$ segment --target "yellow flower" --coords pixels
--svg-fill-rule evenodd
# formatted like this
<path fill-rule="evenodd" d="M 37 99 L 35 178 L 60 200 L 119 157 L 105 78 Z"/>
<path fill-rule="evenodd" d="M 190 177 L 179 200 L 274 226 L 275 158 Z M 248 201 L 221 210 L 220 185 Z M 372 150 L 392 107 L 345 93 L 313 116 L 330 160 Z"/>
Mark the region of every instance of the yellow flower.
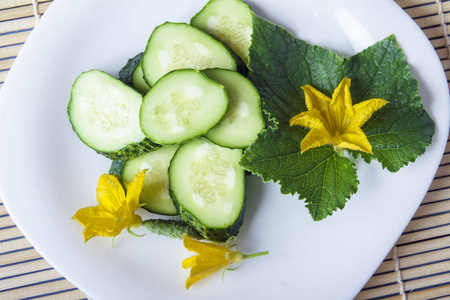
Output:
<path fill-rule="evenodd" d="M 139 215 L 134 214 L 135 210 L 139 207 L 139 198 L 145 178 L 145 170 L 138 173 L 127 187 L 127 195 L 116 176 L 112 175 L 104 174 L 99 178 L 97 189 L 97 200 L 100 205 L 83 208 L 77 211 L 73 218 L 80 222 L 85 228 L 83 232 L 85 243 L 91 238 L 96 236 L 113 237 L 117 236 L 124 228 L 138 227 L 142 221 Z"/>
<path fill-rule="evenodd" d="M 242 252 L 230 250 L 227 244 L 224 246 L 218 244 L 196 240 L 184 235 L 183 238 L 183 244 L 189 251 L 193 251 L 198 254 L 186 259 L 182 262 L 182 266 L 185 270 L 191 267 L 190 275 L 185 284 L 187 289 L 195 283 L 219 270 L 227 268 L 230 264 L 239 263 L 244 259 L 268 254 L 268 251 L 247 255 L 243 255 Z"/>
<path fill-rule="evenodd" d="M 301 143 L 301 151 L 303 152 L 309 149 L 319 147 L 328 144 L 333 144 L 337 150 L 341 150 L 345 148 L 353 150 L 359 150 L 368 153 L 372 153 L 372 147 L 361 127 L 371 116 L 375 112 L 389 102 L 382 99 L 372 99 L 353 105 L 350 92 L 351 79 L 344 78 L 334 92 L 331 99 L 311 86 L 307 85 L 302 87 L 305 94 L 305 100 L 308 110 L 297 115 L 290 119 L 290 125 L 300 125 L 311 129 Z"/>

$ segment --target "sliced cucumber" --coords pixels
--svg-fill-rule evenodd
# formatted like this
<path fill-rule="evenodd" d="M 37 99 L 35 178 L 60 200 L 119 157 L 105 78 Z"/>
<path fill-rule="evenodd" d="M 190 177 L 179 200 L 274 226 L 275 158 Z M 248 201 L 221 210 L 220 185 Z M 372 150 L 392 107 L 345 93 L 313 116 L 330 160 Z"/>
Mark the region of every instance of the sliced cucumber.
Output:
<path fill-rule="evenodd" d="M 121 174 L 122 182 L 126 184 L 130 183 L 139 170 L 147 169 L 144 183 L 139 202 L 145 205 L 142 207 L 153 213 L 168 215 L 176 215 L 177 212 L 172 199 L 169 194 L 169 185 L 168 170 L 170 162 L 178 147 L 178 145 L 167 145 L 169 146 L 164 146 L 155 151 L 149 152 L 131 160 L 126 161 Z"/>
<path fill-rule="evenodd" d="M 201 137 L 182 144 L 178 149 L 171 162 L 169 170 L 170 191 L 182 219 L 188 223 L 194 228 L 205 238 L 220 241 L 226 240 L 231 236 L 236 236 L 242 224 L 245 209 L 244 182 L 244 170 L 239 167 L 238 163 L 242 155 L 242 150 L 221 147 Z"/>
<path fill-rule="evenodd" d="M 113 160 L 111 163 L 111 165 L 108 173 L 111 175 L 115 175 L 119 180 L 120 181 L 122 180 L 121 177 L 126 160 L 122 160 L 118 159 L 119 160 Z"/>
<path fill-rule="evenodd" d="M 220 69 L 211 69 L 203 71 L 209 78 L 218 82 L 223 85 L 226 89 L 230 100 L 230 104 L 227 112 L 225 116 L 218 125 L 207 132 L 205 136 L 211 141 L 224 147 L 235 148 L 245 148 L 251 145 L 256 139 L 259 132 L 264 129 L 265 125 L 261 109 L 260 98 L 256 89 L 249 79 L 238 73 L 233 71 Z"/>
<path fill-rule="evenodd" d="M 145 95 L 150 89 L 149 85 L 148 85 L 144 79 L 144 77 L 141 63 L 139 63 L 136 67 L 132 75 L 132 83 L 135 88 L 140 92 Z"/>
<path fill-rule="evenodd" d="M 199 12 L 191 19 L 190 24 L 210 34 L 230 47 L 243 61 L 248 66 L 248 50 L 251 44 L 252 26 L 252 10 L 247 4 L 240 0 L 210 0 L 203 8 L 200 12 Z"/>
<path fill-rule="evenodd" d="M 145 96 L 140 111 L 141 128 L 148 138 L 159 144 L 177 144 L 187 140 L 204 134 L 219 123 L 226 113 L 229 104 L 229 100 L 225 89 L 222 85 L 210 79 L 200 71 L 189 69 L 175 70 L 163 76 L 152 88 Z"/>
<path fill-rule="evenodd" d="M 68 113 L 73 129 L 81 140 L 89 147 L 111 159 L 129 159 L 161 147 L 145 137 L 141 130 L 139 120 L 139 111 L 142 101 L 142 96 L 137 91 L 115 78 L 102 71 L 92 70 L 80 74 L 75 81 L 72 88 L 70 100 L 68 104 Z"/>
<path fill-rule="evenodd" d="M 118 74 L 119 76 L 119 80 L 120 80 L 129 86 L 133 86 L 132 82 L 132 78 L 133 74 L 141 59 L 143 55 L 142 51 L 132 58 L 128 59 L 127 63 L 120 70 Z"/>
<path fill-rule="evenodd" d="M 149 39 L 141 62 L 145 80 L 150 86 L 154 85 L 157 80 L 162 76 L 172 70 L 179 69 L 191 68 L 199 70 L 214 67 L 226 69 L 236 70 L 236 63 L 232 56 L 223 44 L 216 40 L 208 34 L 194 27 L 184 23 L 175 23 L 167 22 L 154 29 Z"/>
<path fill-rule="evenodd" d="M 119 71 L 119 79 L 126 84 L 135 88 L 142 94 L 146 94 L 150 88 L 145 81 L 143 77 L 143 73 L 140 62 L 143 55 L 142 51 L 134 57 L 128 60 L 126 65 Z"/>

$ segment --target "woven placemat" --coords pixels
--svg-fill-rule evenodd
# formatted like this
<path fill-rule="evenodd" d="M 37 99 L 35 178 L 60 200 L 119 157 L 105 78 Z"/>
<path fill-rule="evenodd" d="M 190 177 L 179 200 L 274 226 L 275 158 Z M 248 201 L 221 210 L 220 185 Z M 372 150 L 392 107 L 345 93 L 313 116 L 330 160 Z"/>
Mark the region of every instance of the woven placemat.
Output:
<path fill-rule="evenodd" d="M 437 299 L 450 298 L 450 142 L 448 142 L 441 164 L 427 194 L 413 219 L 377 271 L 355 299 Z M 35 299 L 88 299 L 85 295 L 54 270 L 31 246 L 11 220 L 0 199 L 0 299 Z M 49 0 L 0 0 L 0 89 L 15 58 L 29 34 L 40 17 L 51 4 Z M 448 80 L 450 80 L 450 60 L 448 26 L 450 22 L 450 0 L 395 0 L 399 5 L 411 16 L 422 29 L 431 42 L 440 58 Z"/>

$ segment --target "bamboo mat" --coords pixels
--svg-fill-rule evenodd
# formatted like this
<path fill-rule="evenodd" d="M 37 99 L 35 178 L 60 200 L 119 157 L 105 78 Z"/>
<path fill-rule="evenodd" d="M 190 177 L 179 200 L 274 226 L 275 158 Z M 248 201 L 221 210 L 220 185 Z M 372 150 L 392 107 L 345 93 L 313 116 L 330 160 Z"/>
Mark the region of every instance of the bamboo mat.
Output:
<path fill-rule="evenodd" d="M 355 299 L 450 299 L 450 142 L 448 142 L 441 164 L 426 196 L 411 222 L 379 268 Z M 59 274 L 34 250 L 11 220 L 0 198 L 0 299 L 88 299 L 85 295 Z M 40 17 L 51 4 L 52 0 L 0 0 L 0 89 L 15 58 L 29 34 Z M 449 48 L 450 0 L 395 0 L 416 21 L 430 40 L 440 58 L 448 79 L 450 83 L 450 55 Z"/>

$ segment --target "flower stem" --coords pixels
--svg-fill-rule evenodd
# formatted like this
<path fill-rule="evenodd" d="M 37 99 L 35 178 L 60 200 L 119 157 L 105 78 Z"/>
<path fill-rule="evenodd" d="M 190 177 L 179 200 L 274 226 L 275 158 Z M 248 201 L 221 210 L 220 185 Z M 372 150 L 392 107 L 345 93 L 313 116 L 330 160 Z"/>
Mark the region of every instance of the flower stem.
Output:
<path fill-rule="evenodd" d="M 260 252 L 252 254 L 247 254 L 243 255 L 243 257 L 244 259 L 256 257 L 266 255 L 270 254 L 269 253 L 269 251 L 262 251 L 264 252 Z"/>

